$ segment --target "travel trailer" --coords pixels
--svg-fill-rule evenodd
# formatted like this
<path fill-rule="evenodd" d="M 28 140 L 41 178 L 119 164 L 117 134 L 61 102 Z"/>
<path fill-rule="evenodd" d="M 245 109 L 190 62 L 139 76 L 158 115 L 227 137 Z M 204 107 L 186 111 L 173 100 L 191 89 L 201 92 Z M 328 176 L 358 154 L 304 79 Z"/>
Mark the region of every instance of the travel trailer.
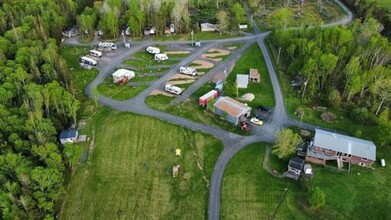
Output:
<path fill-rule="evenodd" d="M 197 74 L 198 74 L 196 69 L 188 67 L 180 67 L 180 68 L 179 72 L 186 75 L 197 76 Z"/>
<path fill-rule="evenodd" d="M 109 42 L 100 42 L 98 45 L 99 48 L 104 49 L 115 50 L 117 49 L 117 45 L 115 43 Z"/>
<path fill-rule="evenodd" d="M 85 56 L 81 57 L 80 59 L 82 63 L 90 65 L 95 66 L 97 65 L 97 61 L 95 61 L 95 60 Z"/>
<path fill-rule="evenodd" d="M 160 49 L 155 47 L 150 46 L 146 48 L 146 51 L 152 54 L 159 54 L 160 53 Z"/>
<path fill-rule="evenodd" d="M 170 85 L 171 84 L 166 84 L 165 86 L 165 90 L 168 92 L 178 95 L 180 95 L 182 93 L 182 89 L 176 86 Z"/>
<path fill-rule="evenodd" d="M 96 57 L 100 58 L 101 56 L 102 58 L 102 52 L 95 50 L 90 50 L 90 55 Z"/>
<path fill-rule="evenodd" d="M 154 59 L 157 61 L 161 61 L 168 60 L 168 58 L 167 54 L 161 53 L 157 54 L 155 54 Z"/>

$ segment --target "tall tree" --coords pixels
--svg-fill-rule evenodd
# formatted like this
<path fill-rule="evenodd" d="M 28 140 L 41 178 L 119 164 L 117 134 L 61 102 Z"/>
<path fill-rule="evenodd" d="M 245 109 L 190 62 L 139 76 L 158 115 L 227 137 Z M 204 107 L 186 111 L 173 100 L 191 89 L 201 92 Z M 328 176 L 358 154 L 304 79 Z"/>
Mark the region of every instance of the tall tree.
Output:
<path fill-rule="evenodd" d="M 277 132 L 275 141 L 276 143 L 273 147 L 272 153 L 276 155 L 281 159 L 282 159 L 286 160 L 296 152 L 296 149 L 301 140 L 300 136 L 292 131 L 291 129 L 282 129 Z"/>

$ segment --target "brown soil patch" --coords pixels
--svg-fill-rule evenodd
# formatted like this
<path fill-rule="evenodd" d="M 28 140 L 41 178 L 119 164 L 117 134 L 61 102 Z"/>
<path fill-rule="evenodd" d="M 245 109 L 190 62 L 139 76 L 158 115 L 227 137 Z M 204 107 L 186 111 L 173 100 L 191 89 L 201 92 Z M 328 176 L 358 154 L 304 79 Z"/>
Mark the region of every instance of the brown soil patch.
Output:
<path fill-rule="evenodd" d="M 191 52 L 189 51 L 165 51 L 166 54 L 188 54 Z"/>
<path fill-rule="evenodd" d="M 199 69 L 204 69 L 213 68 L 214 66 L 214 64 L 210 62 L 201 60 L 196 60 L 192 63 L 194 64 L 198 64 L 200 66 L 191 66 L 192 68 Z"/>
<path fill-rule="evenodd" d="M 211 48 L 213 49 L 208 50 L 208 53 L 206 54 L 202 54 L 202 57 L 207 59 L 208 58 L 212 58 L 222 56 L 229 55 L 230 53 L 231 52 L 227 50 L 217 49 Z"/>
<path fill-rule="evenodd" d="M 149 94 L 152 95 L 164 95 L 170 97 L 174 97 L 174 95 L 167 92 L 162 91 L 158 90 L 154 90 Z"/>
<path fill-rule="evenodd" d="M 188 75 L 180 74 L 177 74 L 173 75 L 170 79 L 170 80 L 185 79 L 194 79 L 196 78 Z"/>
<path fill-rule="evenodd" d="M 187 80 L 179 80 L 169 81 L 168 84 L 175 85 L 187 84 L 192 83 L 196 80 L 192 79 L 189 79 Z"/>

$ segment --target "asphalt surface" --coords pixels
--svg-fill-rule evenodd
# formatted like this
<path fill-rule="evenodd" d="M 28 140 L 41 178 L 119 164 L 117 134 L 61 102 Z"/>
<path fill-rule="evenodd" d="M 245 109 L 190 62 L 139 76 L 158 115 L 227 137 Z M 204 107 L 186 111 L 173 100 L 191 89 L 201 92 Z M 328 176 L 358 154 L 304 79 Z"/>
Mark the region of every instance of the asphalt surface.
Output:
<path fill-rule="evenodd" d="M 252 143 L 262 142 L 273 143 L 277 131 L 283 127 L 292 126 L 298 126 L 305 129 L 314 130 L 316 126 L 306 123 L 300 122 L 289 117 L 286 111 L 280 86 L 269 54 L 264 42 L 265 38 L 272 32 L 261 33 L 250 15 L 249 18 L 253 25 L 255 34 L 237 38 L 203 41 L 202 46 L 196 50 L 192 50 L 189 56 L 185 58 L 171 68 L 169 71 L 156 81 L 148 82 L 149 87 L 132 99 L 124 101 L 117 101 L 104 96 L 99 96 L 99 102 L 104 105 L 108 106 L 120 111 L 126 111 L 157 118 L 161 120 L 197 131 L 212 135 L 220 139 L 224 145 L 224 150 L 220 155 L 216 163 L 211 177 L 209 198 L 208 215 L 208 219 L 213 220 L 219 219 L 220 211 L 221 185 L 225 169 L 234 155 L 242 149 Z M 158 89 L 163 90 L 165 84 L 172 76 L 178 72 L 179 67 L 183 66 L 187 66 L 208 50 L 214 47 L 231 42 L 246 42 L 242 48 L 232 54 L 226 61 L 222 61 L 216 65 L 217 66 L 201 77 L 188 88 L 183 96 L 174 100 L 174 104 L 183 101 L 203 85 L 210 80 L 213 75 L 234 63 L 251 43 L 256 42 L 262 51 L 270 77 L 273 88 L 274 96 L 276 105 L 267 122 L 261 127 L 251 126 L 252 136 L 242 136 L 224 130 L 216 126 L 207 125 L 195 122 L 187 119 L 149 108 L 145 103 L 145 99 L 153 90 Z M 131 48 L 119 47 L 117 51 L 113 51 L 114 55 L 102 57 L 98 62 L 97 68 L 100 72 L 90 83 L 85 90 L 86 94 L 93 100 L 93 89 L 103 82 L 105 78 L 111 74 L 117 66 L 121 66 L 123 61 L 130 58 L 132 54 L 154 44 L 176 46 L 190 45 L 190 41 L 167 41 L 163 42 L 157 41 L 144 41 L 142 42 L 131 42 Z M 335 0 L 348 15 L 341 20 L 332 23 L 323 25 L 322 27 L 327 27 L 346 24 L 352 20 L 353 16 L 350 10 L 338 0 Z M 93 46 L 97 44 L 97 40 L 89 44 L 81 44 L 75 38 L 67 40 L 62 44 L 80 46 Z"/>

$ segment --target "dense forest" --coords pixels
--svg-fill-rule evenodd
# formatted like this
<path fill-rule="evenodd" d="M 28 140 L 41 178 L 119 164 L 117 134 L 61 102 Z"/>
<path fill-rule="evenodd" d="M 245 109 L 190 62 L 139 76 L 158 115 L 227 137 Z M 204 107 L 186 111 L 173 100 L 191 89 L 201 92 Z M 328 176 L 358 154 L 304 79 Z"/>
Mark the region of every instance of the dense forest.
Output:
<path fill-rule="evenodd" d="M 288 64 L 286 72 L 294 78 L 300 78 L 301 82 L 301 91 L 306 92 L 302 96 L 304 102 L 325 104 L 335 109 L 343 108 L 350 110 L 352 119 L 365 124 L 379 125 L 379 145 L 391 144 L 390 139 L 386 131 L 390 131 L 391 126 L 388 116 L 391 98 L 391 46 L 389 41 L 380 34 L 383 26 L 371 17 L 362 22 L 357 20 L 347 28 L 343 27 L 322 28 L 312 28 L 290 31 L 278 30 L 274 31 L 271 37 L 272 44 L 277 48 L 281 48 L 281 52 L 284 58 L 284 63 Z M 380 120 L 375 116 L 383 114 Z"/>

